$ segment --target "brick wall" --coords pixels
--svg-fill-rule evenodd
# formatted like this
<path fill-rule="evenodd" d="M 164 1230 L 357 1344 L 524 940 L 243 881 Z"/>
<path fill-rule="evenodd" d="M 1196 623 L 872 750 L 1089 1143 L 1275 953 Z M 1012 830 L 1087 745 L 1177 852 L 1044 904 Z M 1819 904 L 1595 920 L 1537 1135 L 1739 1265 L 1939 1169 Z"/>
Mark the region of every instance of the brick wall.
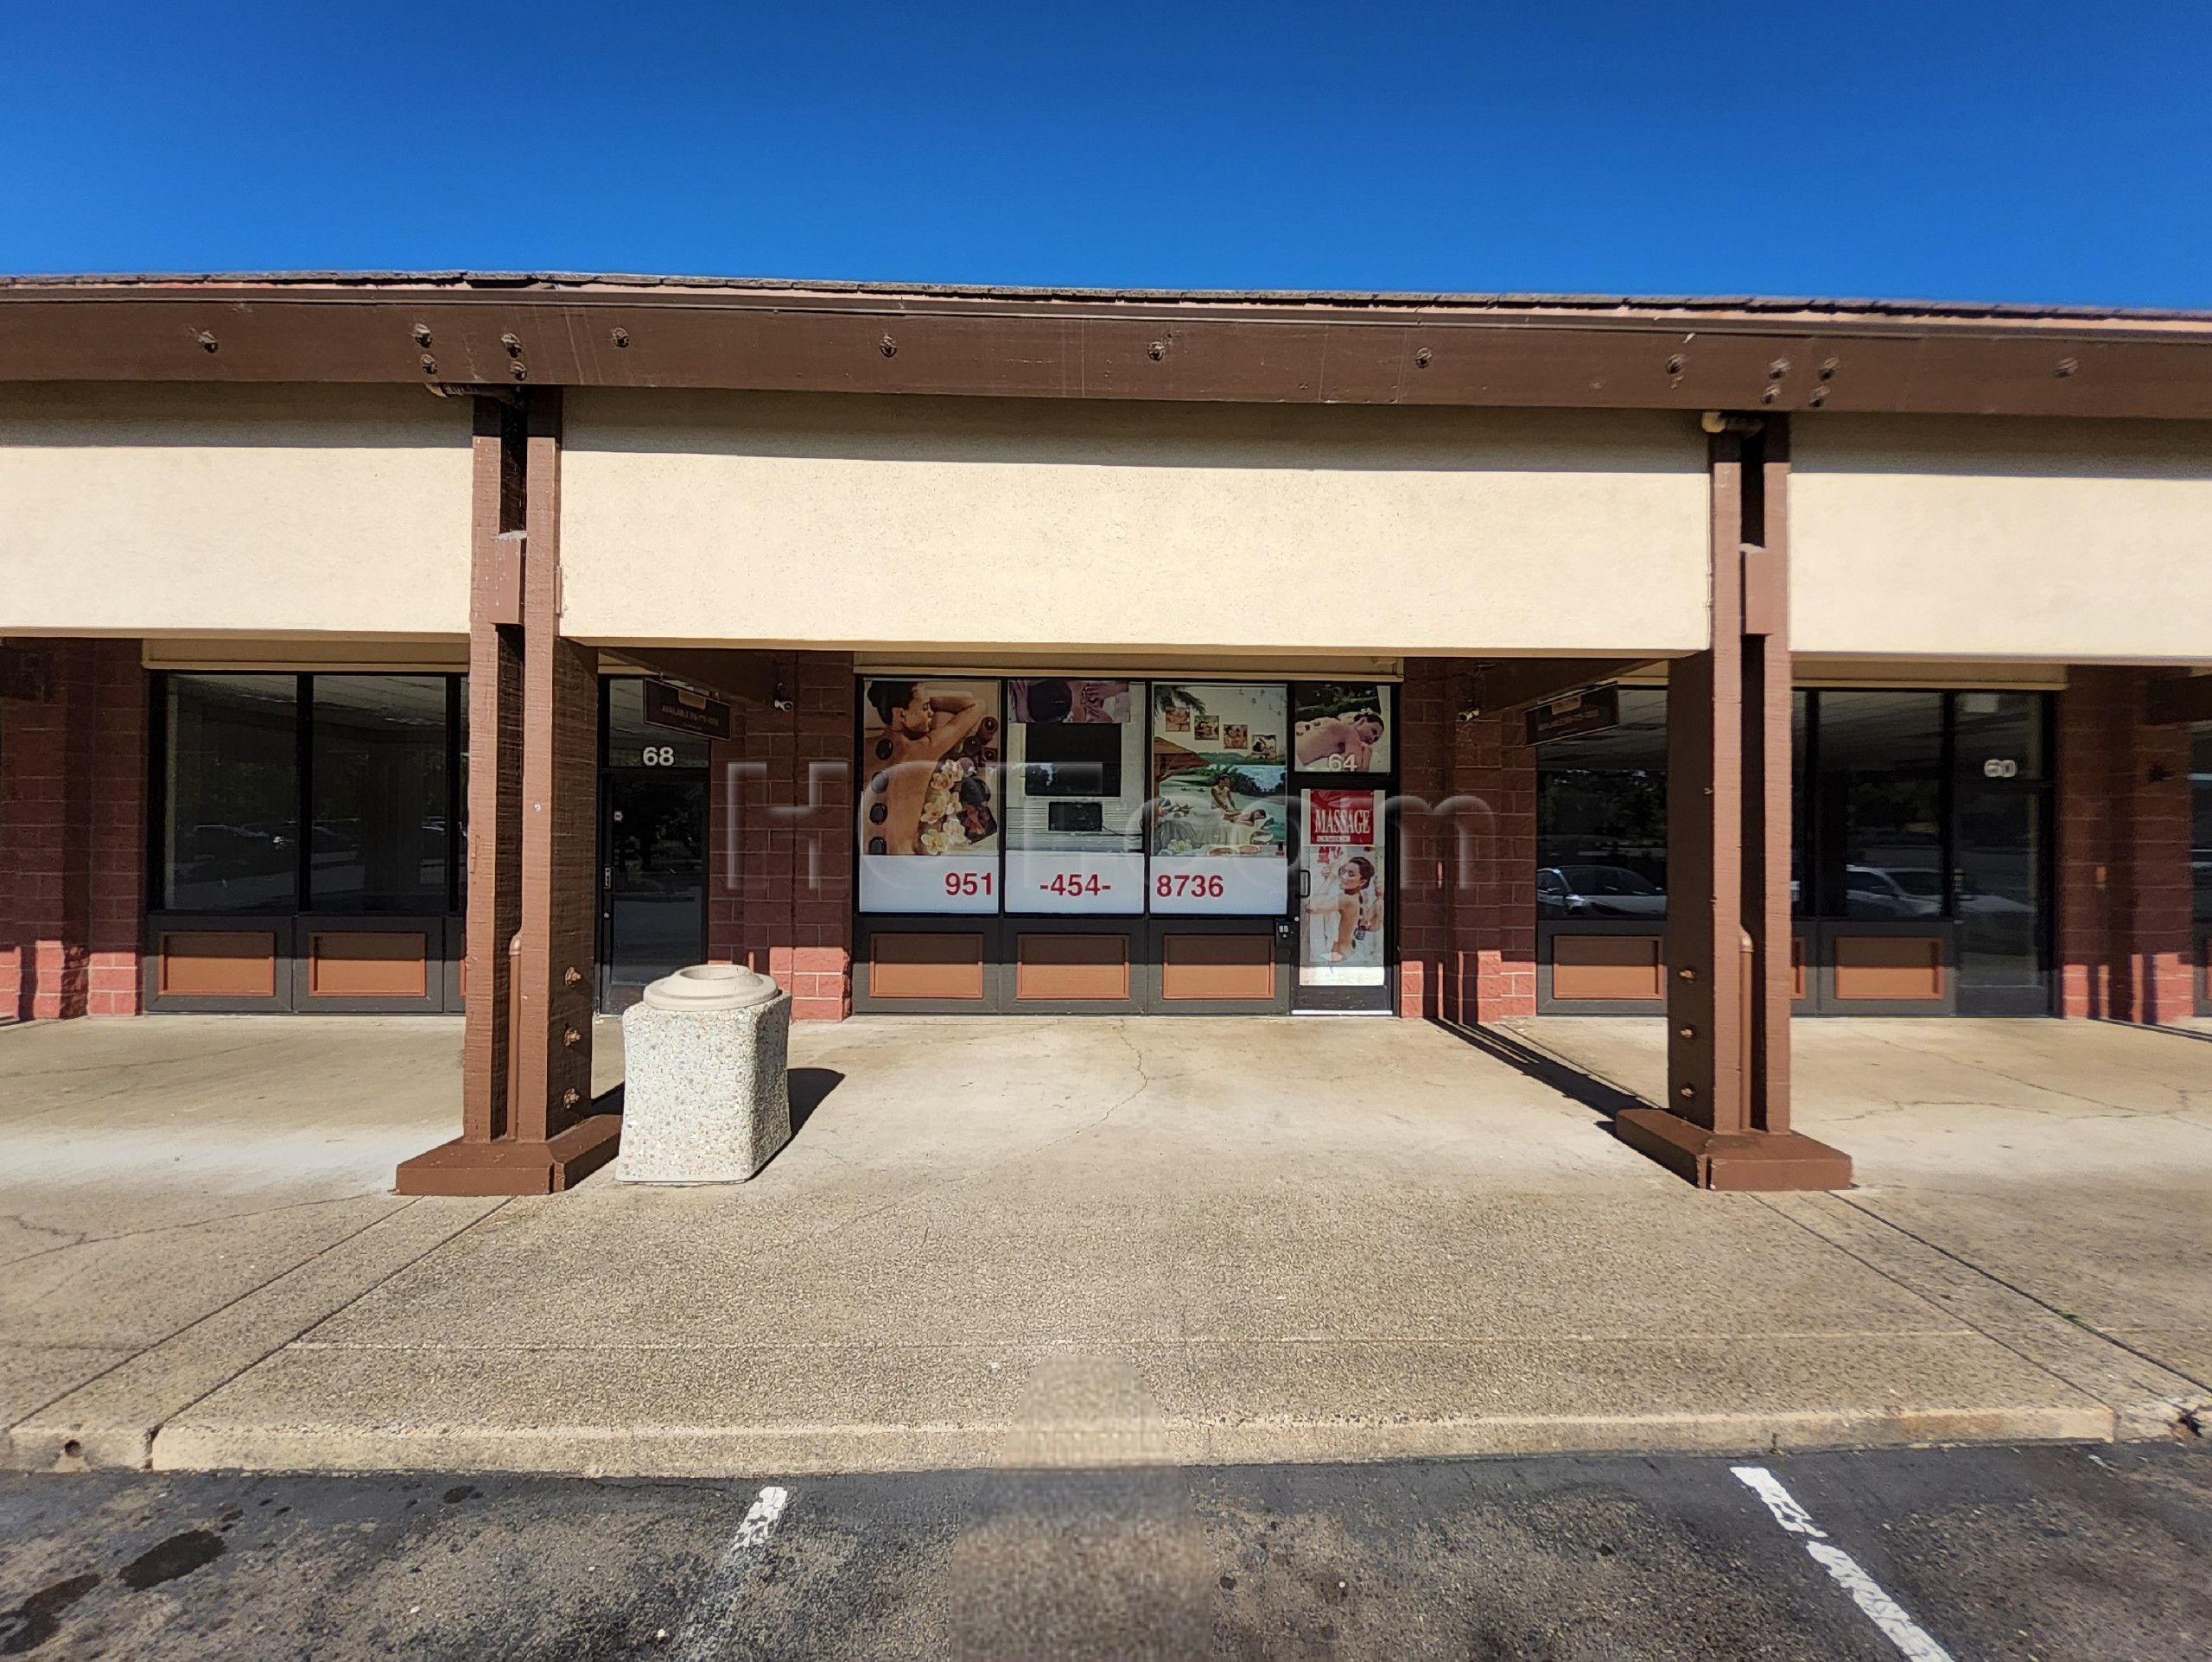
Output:
<path fill-rule="evenodd" d="M 1462 680 L 1446 659 L 1411 659 L 1401 693 L 1400 1016 L 1472 1024 L 1534 1014 L 1535 1006 L 1535 760 L 1519 716 L 1459 721 Z"/>
<path fill-rule="evenodd" d="M 0 1021 L 137 1014 L 140 1008 L 140 954 L 144 909 L 145 678 L 135 640 L 61 640 L 47 644 L 51 697 L 48 702 L 0 701 Z"/>
<path fill-rule="evenodd" d="M 1516 715 L 1484 716 L 1459 725 L 1456 733 L 1453 818 L 1459 828 L 1462 871 L 1453 897 L 1452 938 L 1461 995 L 1456 1019 L 1471 1023 L 1534 1015 L 1536 1008 L 1535 869 L 1536 852 L 1535 751 L 1526 742 L 1525 719 Z"/>
<path fill-rule="evenodd" d="M 709 897 L 709 956 L 768 972 L 793 995 L 796 1020 L 840 1020 L 851 1012 L 852 767 L 855 728 L 852 659 L 842 653 L 774 653 L 775 672 L 791 710 L 740 708 L 732 740 L 712 748 Z"/>
<path fill-rule="evenodd" d="M 2057 937 L 2063 1015 L 2152 1023 L 2189 1016 L 2192 1006 L 2190 732 L 2184 724 L 2152 725 L 2145 720 L 2146 670 L 2090 665 L 2073 669 L 2059 701 Z"/>

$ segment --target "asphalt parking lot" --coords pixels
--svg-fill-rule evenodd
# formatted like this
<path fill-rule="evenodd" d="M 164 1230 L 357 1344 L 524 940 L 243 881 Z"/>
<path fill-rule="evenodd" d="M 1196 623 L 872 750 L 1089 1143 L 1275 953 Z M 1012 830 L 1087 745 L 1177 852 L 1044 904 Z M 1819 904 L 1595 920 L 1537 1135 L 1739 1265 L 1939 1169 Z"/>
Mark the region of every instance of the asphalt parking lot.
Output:
<path fill-rule="evenodd" d="M 444 1474 L 373 1477 L 104 1474 L 0 1478 L 0 1653 L 78 1659 L 319 1658 L 1132 1658 L 1895 1659 L 2190 1659 L 2212 1652 L 2212 1454 L 2153 1444 L 1817 1454 L 1754 1463 L 1692 1457 L 1593 1458 L 657 1481 Z"/>

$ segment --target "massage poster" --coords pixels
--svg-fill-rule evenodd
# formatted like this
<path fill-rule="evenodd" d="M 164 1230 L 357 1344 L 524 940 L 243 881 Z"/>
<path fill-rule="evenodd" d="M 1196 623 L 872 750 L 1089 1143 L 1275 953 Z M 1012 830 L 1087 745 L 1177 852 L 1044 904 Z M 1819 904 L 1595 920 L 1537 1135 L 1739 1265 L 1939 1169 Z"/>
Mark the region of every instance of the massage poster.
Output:
<path fill-rule="evenodd" d="M 861 759 L 859 901 L 862 911 L 915 914 L 995 913 L 998 909 L 1001 722 L 998 681 L 872 678 L 862 682 Z"/>
<path fill-rule="evenodd" d="M 1147 780 L 1143 752 L 1146 684 L 1123 679 L 1046 677 L 1007 682 L 1005 910 L 1030 914 L 1138 915 L 1144 911 L 1147 873 L 1142 825 Z"/>
<path fill-rule="evenodd" d="M 1302 773 L 1389 774 L 1392 765 L 1387 688 L 1374 682 L 1299 683 L 1294 689 L 1294 753 L 1296 769 Z"/>
<path fill-rule="evenodd" d="M 1287 690 L 1279 685 L 1155 682 L 1153 685 L 1153 819 L 1150 907 L 1158 914 L 1275 915 L 1285 911 L 1287 896 L 1287 760 L 1291 734 Z"/>
<path fill-rule="evenodd" d="M 1299 982 L 1311 987 L 1379 986 L 1384 984 L 1385 846 L 1382 835 L 1384 793 L 1371 790 L 1311 789 L 1301 793 L 1305 816 L 1302 861 L 1306 876 Z"/>

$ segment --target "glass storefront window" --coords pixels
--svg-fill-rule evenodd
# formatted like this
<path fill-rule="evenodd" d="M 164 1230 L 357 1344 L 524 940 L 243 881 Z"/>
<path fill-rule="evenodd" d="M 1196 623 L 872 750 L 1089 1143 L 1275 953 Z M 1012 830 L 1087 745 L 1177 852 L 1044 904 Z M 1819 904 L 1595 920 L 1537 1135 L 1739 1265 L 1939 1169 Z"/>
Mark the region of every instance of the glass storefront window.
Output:
<path fill-rule="evenodd" d="M 1136 914 L 1144 911 L 1144 728 L 1147 683 L 1123 680 L 1040 678 L 1007 682 L 1006 778 L 1006 909 L 1024 914 Z"/>
<path fill-rule="evenodd" d="M 1537 914 L 1543 919 L 1645 919 L 1663 916 L 1666 909 L 1666 693 L 1659 689 L 1624 688 L 1619 691 L 1620 724 L 1600 732 L 1545 742 L 1537 749 Z"/>
<path fill-rule="evenodd" d="M 167 677 L 162 905 L 171 910 L 231 911 L 293 910 L 298 903 L 297 676 L 287 674 L 176 674 Z"/>
<path fill-rule="evenodd" d="M 2191 865 L 2195 901 L 2194 914 L 2199 922 L 2212 922 L 2212 721 L 2193 725 L 2191 759 L 2192 805 Z"/>
<path fill-rule="evenodd" d="M 1961 1013 L 2035 1014 L 2048 1010 L 2051 980 L 2048 898 L 2053 837 L 2049 695 L 2039 692 L 1862 690 L 1801 690 L 1793 695 L 1791 909 L 1809 924 L 1903 926 L 1904 933 L 1948 933 L 1955 949 L 1956 1007 Z M 1554 920 L 1654 918 L 1664 914 L 1665 767 L 1663 693 L 1622 689 L 1618 727 L 1538 747 L 1538 917 Z M 2197 904 L 2212 915 L 2212 740 L 2199 735 L 2197 752 Z"/>
<path fill-rule="evenodd" d="M 1285 911 L 1288 893 L 1287 766 L 1288 700 L 1285 685 L 1158 681 L 1153 684 L 1153 824 L 1150 901 L 1154 914 L 1276 915 Z"/>
<path fill-rule="evenodd" d="M 999 778 L 1001 755 L 1000 682 L 993 680 L 870 678 L 863 683 L 861 714 L 860 905 L 862 911 L 910 914 L 994 913 L 999 910 Z"/>
<path fill-rule="evenodd" d="M 1808 873 L 1811 864 L 1811 817 L 1808 804 L 1808 738 L 1810 719 L 1810 703 L 1807 691 L 1793 690 L 1791 707 L 1791 776 L 1790 796 L 1792 819 L 1790 845 L 1789 899 L 1792 917 L 1803 918 L 1812 912 L 1814 901 Z"/>
<path fill-rule="evenodd" d="M 442 676 L 321 675 L 312 678 L 313 721 L 309 830 L 309 910 L 435 914 L 447 908 L 452 811 L 448 774 L 448 678 Z"/>
<path fill-rule="evenodd" d="M 213 912 L 330 911 L 444 914 L 454 906 L 459 882 L 457 726 L 465 678 L 449 675 L 238 673 L 166 673 L 157 695 L 163 735 L 158 831 L 162 862 L 156 904 L 164 910 Z"/>
<path fill-rule="evenodd" d="M 1815 897 L 1820 915 L 1834 918 L 1895 920 L 1939 918 L 1946 913 L 1942 812 L 1943 693 L 1914 691 L 1827 691 L 1819 694 L 1812 815 L 1814 837 L 1822 851 Z"/>

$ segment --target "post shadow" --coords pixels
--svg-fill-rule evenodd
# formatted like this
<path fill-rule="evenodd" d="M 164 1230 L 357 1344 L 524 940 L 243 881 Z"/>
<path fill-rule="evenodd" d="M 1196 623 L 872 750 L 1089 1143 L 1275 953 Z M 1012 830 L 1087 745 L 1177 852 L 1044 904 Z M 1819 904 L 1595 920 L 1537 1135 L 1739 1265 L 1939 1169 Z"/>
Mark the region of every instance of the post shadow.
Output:
<path fill-rule="evenodd" d="M 1580 1069 L 1526 1041 L 1496 1029 L 1439 1020 L 1435 1024 L 1468 1045 L 1582 1105 L 1609 1123 L 1624 1110 L 1653 1107 L 1649 1101 Z"/>

